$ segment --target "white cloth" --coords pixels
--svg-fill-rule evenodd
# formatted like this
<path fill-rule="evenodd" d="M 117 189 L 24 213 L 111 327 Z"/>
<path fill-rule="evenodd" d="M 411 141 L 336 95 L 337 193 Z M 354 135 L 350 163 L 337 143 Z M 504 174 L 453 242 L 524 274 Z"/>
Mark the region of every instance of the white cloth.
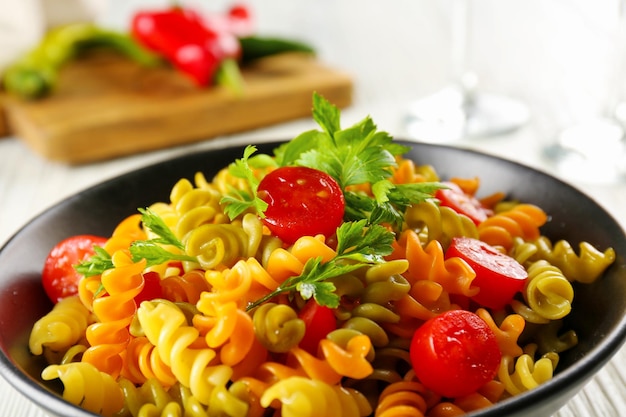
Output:
<path fill-rule="evenodd" d="M 80 21 L 93 21 L 104 11 L 107 0 L 0 0 L 0 72 L 13 61 L 30 48 L 34 47 L 42 38 L 48 29 L 63 24 Z"/>

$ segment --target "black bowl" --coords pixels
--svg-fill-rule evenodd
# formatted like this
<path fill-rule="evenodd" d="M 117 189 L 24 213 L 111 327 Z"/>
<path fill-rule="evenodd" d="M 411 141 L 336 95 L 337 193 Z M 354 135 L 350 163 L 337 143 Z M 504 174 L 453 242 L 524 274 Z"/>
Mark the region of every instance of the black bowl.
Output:
<path fill-rule="evenodd" d="M 405 142 L 413 148 L 409 155 L 418 164 L 432 164 L 443 179 L 455 176 L 481 178 L 481 193 L 488 194 L 497 191 L 505 191 L 509 197 L 541 206 L 552 218 L 542 231 L 553 240 L 566 239 L 574 245 L 584 240 L 602 250 L 612 246 L 618 255 L 616 261 L 601 279 L 590 285 L 575 285 L 575 301 L 568 325 L 578 333 L 580 344 L 562 355 L 557 373 L 554 378 L 540 387 L 476 413 L 470 416 L 549 416 L 565 404 L 618 350 L 626 338 L 626 236 L 619 224 L 600 206 L 578 190 L 559 180 L 538 171 L 516 163 L 472 151 L 440 146 Z M 64 401 L 50 386 L 43 384 L 39 376 L 44 364 L 29 353 L 27 341 L 32 324 L 52 307 L 40 285 L 40 273 L 45 258 L 51 247 L 67 236 L 84 233 L 108 235 L 122 218 L 156 201 L 168 201 L 170 189 L 179 178 L 192 178 L 197 171 L 202 171 L 209 177 L 229 162 L 243 155 L 243 147 L 200 152 L 153 165 L 115 178 L 80 193 L 56 205 L 34 219 L 9 240 L 0 252 L 0 373 L 8 382 L 29 399 L 54 416 L 94 416 Z M 259 145 L 259 151 L 268 153 L 279 143 Z"/>

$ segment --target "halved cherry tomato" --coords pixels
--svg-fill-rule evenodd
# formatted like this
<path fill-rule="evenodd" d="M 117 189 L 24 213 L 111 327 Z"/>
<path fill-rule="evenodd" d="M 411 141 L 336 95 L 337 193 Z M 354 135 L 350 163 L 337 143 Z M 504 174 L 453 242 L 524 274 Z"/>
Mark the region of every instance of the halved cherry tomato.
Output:
<path fill-rule="evenodd" d="M 328 237 L 334 234 L 337 228 L 342 222 L 345 209 L 345 202 L 342 190 L 334 178 L 323 172 L 312 168 L 291 166 L 279 168 L 267 174 L 260 182 L 257 192 L 259 197 L 269 204 L 263 220 L 267 227 L 277 236 L 287 243 L 292 243 L 302 236 L 321 234 Z"/>
<path fill-rule="evenodd" d="M 106 243 L 107 238 L 93 235 L 76 235 L 63 240 L 56 244 L 48 255 L 46 259 L 42 273 L 42 283 L 45 291 L 49 298 L 55 303 L 66 297 L 77 294 L 78 288 L 78 283 L 82 277 L 74 268 L 74 266 L 90 257 L 94 254 L 93 245 L 102 246 Z"/>
<path fill-rule="evenodd" d="M 335 316 L 332 309 L 328 307 L 319 305 L 314 299 L 310 299 L 305 305 L 298 315 L 304 322 L 306 327 L 305 333 L 303 339 L 299 342 L 299 347 L 307 351 L 316 356 L 319 342 L 323 339 L 331 332 L 337 328 Z"/>
<path fill-rule="evenodd" d="M 435 197 L 440 200 L 440 205 L 449 207 L 456 212 L 467 216 L 476 224 L 478 224 L 485 220 L 488 216 L 492 214 L 491 210 L 482 205 L 480 201 L 473 196 L 466 193 L 456 184 L 452 182 L 443 182 L 443 184 L 449 188 L 436 190 Z"/>
<path fill-rule="evenodd" d="M 494 333 L 484 320 L 474 313 L 464 310 L 451 310 L 429 320 L 417 329 L 413 335 L 410 347 L 410 358 L 416 375 L 425 387 L 440 395 L 453 398 L 471 394 L 495 377 L 501 360 L 501 353 Z"/>
<path fill-rule="evenodd" d="M 158 272 L 150 271 L 143 274 L 144 282 L 144 286 L 142 290 L 134 299 L 138 306 L 142 301 L 149 301 L 158 298 L 163 298 L 163 293 L 161 285 L 161 280 Z"/>
<path fill-rule="evenodd" d="M 469 264 L 477 275 L 471 285 L 481 288 L 479 292 L 471 298 L 480 305 L 494 309 L 501 309 L 512 299 L 517 292 L 522 290 L 528 275 L 524 267 L 511 257 L 498 251 L 493 247 L 479 240 L 466 237 L 454 237 L 444 257 L 459 257 Z"/>

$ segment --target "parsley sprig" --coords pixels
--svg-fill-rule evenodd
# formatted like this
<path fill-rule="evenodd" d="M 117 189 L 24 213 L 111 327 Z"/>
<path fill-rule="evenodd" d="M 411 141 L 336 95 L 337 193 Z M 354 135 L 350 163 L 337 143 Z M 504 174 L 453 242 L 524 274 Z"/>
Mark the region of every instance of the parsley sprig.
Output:
<path fill-rule="evenodd" d="M 409 147 L 395 143 L 388 133 L 379 131 L 370 116 L 347 128 L 341 129 L 339 109 L 315 93 L 313 97 L 313 118 L 321 129 L 307 131 L 275 149 L 273 155 L 256 154 L 257 148 L 253 146 L 246 147 L 242 157 L 229 165 L 229 173 L 235 177 L 245 179 L 248 189 L 233 189 L 220 201 L 231 220 L 250 210 L 263 217 L 268 204 L 256 194 L 263 172 L 270 168 L 285 166 L 305 166 L 323 171 L 335 178 L 342 189 L 346 202 L 344 222 L 337 230 L 337 254 L 333 259 L 323 263 L 321 257 L 308 259 L 301 274 L 286 280 L 274 291 L 249 305 L 250 310 L 280 294 L 297 292 L 305 299 L 314 298 L 319 304 L 333 308 L 339 305 L 340 299 L 331 280 L 366 266 L 385 262 L 384 257 L 390 254 L 395 234 L 381 224 L 390 225 L 396 232 L 402 229 L 406 209 L 411 205 L 433 198 L 434 191 L 445 186 L 439 183 L 394 184 L 390 179 L 397 164 L 395 158 L 409 151 Z M 158 237 L 131 243 L 130 251 L 134 262 L 145 258 L 148 266 L 160 264 L 172 260 L 197 262 L 196 258 L 185 254 L 183 244 L 157 214 L 147 209 L 140 209 L 143 225 Z M 110 257 L 101 247 L 91 259 L 79 267 L 93 276 L 113 266 Z M 371 195 L 357 190 L 363 183 L 370 185 Z"/>
<path fill-rule="evenodd" d="M 73 268 L 84 277 L 89 277 L 102 274 L 106 270 L 114 267 L 110 254 L 103 248 L 97 245 L 93 247 L 95 253 L 88 259 L 82 261 Z"/>
<path fill-rule="evenodd" d="M 337 230 L 337 255 L 324 264 L 321 257 L 311 258 L 305 263 L 303 271 L 300 275 L 289 278 L 281 283 L 276 290 L 248 305 L 247 310 L 249 311 L 280 294 L 296 291 L 306 300 L 312 297 L 316 300 L 318 304 L 332 308 L 338 307 L 340 299 L 339 295 L 335 293 L 336 287 L 328 279 L 341 276 L 366 266 L 385 262 L 383 257 L 391 253 L 394 234 L 381 225 L 368 225 L 364 219 L 357 222 L 351 222 L 343 223 Z"/>
<path fill-rule="evenodd" d="M 172 246 L 177 249 L 184 252 L 184 245 L 175 235 L 172 230 L 168 227 L 160 216 L 148 208 L 146 209 L 139 208 L 138 210 L 142 215 L 141 219 L 144 227 L 152 231 L 157 237 L 152 239 L 144 240 L 139 240 L 132 242 L 129 249 L 133 262 L 137 262 L 143 259 L 147 260 L 147 266 L 152 266 L 175 260 L 197 262 L 197 258 L 168 250 L 166 246 Z M 102 248 L 98 246 L 94 246 L 95 254 L 88 259 L 76 265 L 75 270 L 84 276 L 88 277 L 102 274 L 106 270 L 114 268 L 111 255 Z"/>
<path fill-rule="evenodd" d="M 342 188 L 346 202 L 345 221 L 354 221 L 366 218 L 370 224 L 390 223 L 395 229 L 400 229 L 404 219 L 404 212 L 408 206 L 433 198 L 433 193 L 443 186 L 439 183 L 429 182 L 409 184 L 393 184 L 389 179 L 393 174 L 393 168 L 397 166 L 396 157 L 409 151 L 409 147 L 396 143 L 387 132 L 379 131 L 370 116 L 343 130 L 340 124 L 340 110 L 315 92 L 313 98 L 313 118 L 322 130 L 311 130 L 303 133 L 275 149 L 273 158 L 267 155 L 253 155 L 257 148 L 250 146 L 245 149 L 243 158 L 238 160 L 229 167 L 230 173 L 237 177 L 247 179 L 253 194 L 234 190 L 231 195 L 224 197 L 221 202 L 225 204 L 225 210 L 231 220 L 252 207 L 261 217 L 267 205 L 255 194 L 259 182 L 252 169 L 270 166 L 305 166 L 323 171 L 332 176 Z M 371 184 L 373 196 L 351 190 L 351 186 L 362 184 Z"/>
<path fill-rule="evenodd" d="M 251 194 L 246 190 L 232 188 L 231 195 L 225 195 L 219 203 L 224 204 L 225 215 L 226 213 L 231 220 L 253 207 L 262 218 L 268 205 L 266 202 L 257 196 L 256 192 L 260 181 L 255 175 L 251 166 L 260 167 L 270 164 L 275 164 L 272 158 L 266 155 L 251 156 L 258 150 L 255 146 L 250 145 L 245 148 L 243 157 L 237 160 L 229 166 L 229 171 L 233 176 L 246 179 L 251 190 Z"/>
<path fill-rule="evenodd" d="M 197 258 L 184 254 L 184 245 L 176 236 L 159 215 L 148 209 L 141 209 L 140 207 L 139 211 L 142 215 L 142 222 L 145 227 L 158 236 L 148 240 L 139 240 L 132 242 L 129 250 L 133 261 L 137 262 L 143 259 L 147 260 L 147 267 L 162 264 L 169 261 L 184 261 L 197 262 Z M 173 252 L 166 249 L 167 246 L 171 246 L 183 252 L 182 254 Z"/>

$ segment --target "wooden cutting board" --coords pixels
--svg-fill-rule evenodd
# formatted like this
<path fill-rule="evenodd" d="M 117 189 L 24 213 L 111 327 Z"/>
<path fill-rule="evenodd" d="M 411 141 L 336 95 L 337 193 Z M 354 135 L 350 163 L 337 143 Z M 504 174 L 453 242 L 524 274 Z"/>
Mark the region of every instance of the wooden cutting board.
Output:
<path fill-rule="evenodd" d="M 311 117 L 312 95 L 315 90 L 341 109 L 351 104 L 353 84 L 349 74 L 325 66 L 312 56 L 300 54 L 286 54 L 263 59 L 242 68 L 246 89 L 241 97 L 222 87 L 197 89 L 183 76 L 170 68 L 144 68 L 118 56 L 110 54 L 98 54 L 72 62 L 62 69 L 56 90 L 49 97 L 35 101 L 26 101 L 6 94 L 0 95 L 4 119 L 0 114 L 0 137 L 3 128 L 23 140 L 35 151 L 49 159 L 72 164 L 83 163 L 209 139 L 221 135 L 239 132 L 304 117 Z"/>

